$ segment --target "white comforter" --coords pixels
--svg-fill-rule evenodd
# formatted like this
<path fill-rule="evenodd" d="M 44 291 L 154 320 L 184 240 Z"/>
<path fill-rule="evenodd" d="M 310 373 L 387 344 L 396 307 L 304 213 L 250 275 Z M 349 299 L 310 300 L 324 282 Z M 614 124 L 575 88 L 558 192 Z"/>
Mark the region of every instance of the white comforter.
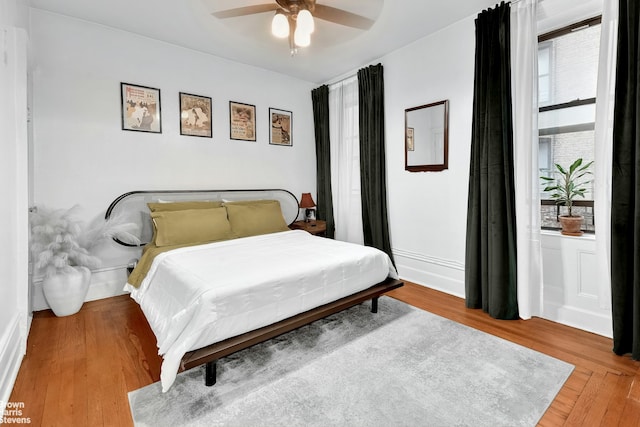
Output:
<path fill-rule="evenodd" d="M 158 255 L 139 289 L 127 284 L 125 288 L 140 305 L 157 339 L 159 354 L 163 356 L 161 379 L 163 391 L 167 391 L 174 381 L 182 358 L 186 352 L 268 325 L 367 288 L 389 277 L 397 278 L 397 274 L 388 256 L 383 252 L 374 248 L 317 237 L 300 230 L 296 230 L 177 249 Z"/>

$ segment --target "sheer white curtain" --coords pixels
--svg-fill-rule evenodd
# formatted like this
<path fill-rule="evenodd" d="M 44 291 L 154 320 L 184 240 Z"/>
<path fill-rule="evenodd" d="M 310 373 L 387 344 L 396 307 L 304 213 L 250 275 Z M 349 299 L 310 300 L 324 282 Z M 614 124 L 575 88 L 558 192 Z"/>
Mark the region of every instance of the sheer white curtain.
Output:
<path fill-rule="evenodd" d="M 596 226 L 596 238 L 597 282 L 599 286 L 599 307 L 606 309 L 611 307 L 611 274 L 610 265 L 611 243 L 611 193 L 612 171 L 613 125 L 617 36 L 618 16 L 618 1 L 604 1 L 601 28 L 600 54 L 598 74 L 595 133 L 595 148 L 594 207 L 594 214 Z"/>
<path fill-rule="evenodd" d="M 334 217 L 335 223 L 335 239 L 355 243 L 364 244 L 360 184 L 358 93 L 358 84 L 357 75 L 340 82 L 329 86 L 329 116 L 330 130 L 331 172 Z"/>
<path fill-rule="evenodd" d="M 537 25 L 537 0 L 521 0 L 511 4 L 511 56 L 512 90 L 512 109 L 514 128 L 514 164 L 516 203 L 517 261 L 517 278 L 518 308 L 520 317 L 526 319 L 540 315 L 542 307 L 542 260 L 540 238 L 540 214 L 538 154 L 538 75 L 537 64 L 538 48 Z"/>

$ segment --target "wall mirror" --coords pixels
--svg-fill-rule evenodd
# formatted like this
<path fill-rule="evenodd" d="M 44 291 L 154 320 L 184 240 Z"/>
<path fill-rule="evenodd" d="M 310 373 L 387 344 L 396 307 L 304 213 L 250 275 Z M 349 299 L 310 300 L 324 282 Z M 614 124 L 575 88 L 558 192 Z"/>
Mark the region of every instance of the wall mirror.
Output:
<path fill-rule="evenodd" d="M 412 172 L 433 171 L 441 171 L 448 168 L 448 119 L 449 101 L 445 100 L 416 107 L 405 109 L 405 170 Z"/>

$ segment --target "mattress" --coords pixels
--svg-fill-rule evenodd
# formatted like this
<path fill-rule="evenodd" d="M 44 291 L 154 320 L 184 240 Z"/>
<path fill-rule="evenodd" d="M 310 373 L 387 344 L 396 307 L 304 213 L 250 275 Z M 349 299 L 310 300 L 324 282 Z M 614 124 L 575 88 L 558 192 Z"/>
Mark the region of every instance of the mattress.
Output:
<path fill-rule="evenodd" d="M 163 391 L 167 391 L 176 378 L 180 361 L 185 353 L 276 322 L 365 289 L 390 277 L 398 278 L 390 258 L 383 252 L 375 248 L 313 236 L 301 229 L 175 249 L 158 255 L 154 260 L 146 276 L 137 289 L 129 284 L 124 287 L 140 305 L 157 339 L 159 354 L 163 356 L 161 379 Z"/>

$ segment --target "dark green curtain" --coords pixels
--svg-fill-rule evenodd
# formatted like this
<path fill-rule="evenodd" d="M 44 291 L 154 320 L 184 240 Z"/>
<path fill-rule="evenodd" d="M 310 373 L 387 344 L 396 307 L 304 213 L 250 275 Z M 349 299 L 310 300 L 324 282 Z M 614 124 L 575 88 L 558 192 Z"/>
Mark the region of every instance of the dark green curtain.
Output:
<path fill-rule="evenodd" d="M 385 152 L 384 87 L 383 67 L 380 63 L 358 70 L 359 102 L 359 136 L 360 158 L 360 172 L 364 241 L 365 245 L 372 246 L 386 252 L 393 261 L 388 227 Z"/>
<path fill-rule="evenodd" d="M 619 6 L 617 62 L 613 134 L 612 196 L 611 213 L 611 251 L 612 307 L 614 352 L 619 355 L 631 353 L 633 359 L 640 360 L 640 198 L 637 193 L 640 188 L 640 105 L 639 69 L 640 65 L 639 44 L 640 33 L 639 29 L 640 9 L 639 0 L 619 0 Z"/>
<path fill-rule="evenodd" d="M 324 85 L 312 90 L 312 99 L 314 119 L 316 150 L 317 178 L 317 218 L 322 219 L 326 221 L 326 236 L 333 239 L 335 232 L 335 224 L 333 214 L 331 176 L 330 147 L 329 114 L 329 90 L 328 86 Z"/>
<path fill-rule="evenodd" d="M 493 318 L 502 319 L 518 319 L 516 269 L 516 234 L 513 162 L 513 144 L 510 67 L 510 4 L 501 3 L 494 8 L 481 12 L 475 21 L 476 33 L 475 73 L 467 225 L 467 234 L 465 260 L 465 278 L 466 306 L 470 308 L 481 308 Z"/>

